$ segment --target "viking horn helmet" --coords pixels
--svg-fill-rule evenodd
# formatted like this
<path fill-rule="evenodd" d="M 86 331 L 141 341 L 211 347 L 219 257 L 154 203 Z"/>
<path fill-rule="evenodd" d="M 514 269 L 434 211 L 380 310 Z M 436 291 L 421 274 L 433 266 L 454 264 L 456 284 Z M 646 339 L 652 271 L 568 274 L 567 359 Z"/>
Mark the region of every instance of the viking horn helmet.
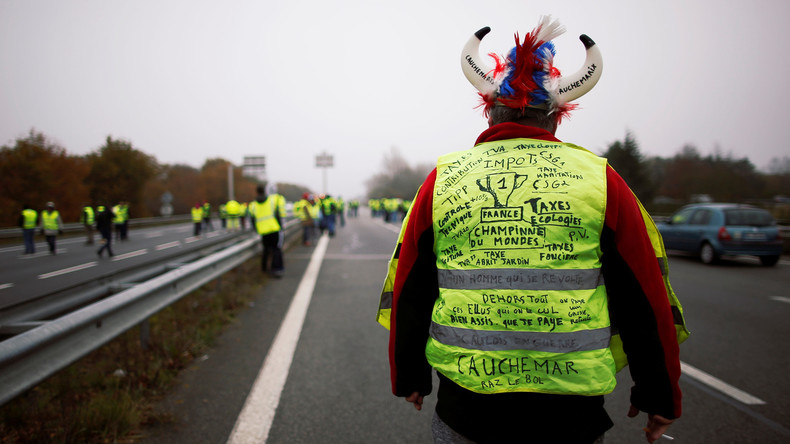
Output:
<path fill-rule="evenodd" d="M 493 67 L 485 63 L 479 53 L 480 42 L 491 31 L 488 26 L 477 31 L 466 43 L 461 54 L 462 69 L 465 76 L 479 92 L 486 112 L 493 106 L 507 106 L 515 108 L 529 107 L 547 109 L 550 113 L 559 111 L 560 115 L 566 114 L 576 106 L 568 103 L 579 98 L 591 90 L 600 79 L 603 65 L 600 50 L 591 38 L 583 34 L 579 37 L 586 50 L 586 59 L 584 65 L 573 74 L 562 76 L 553 65 L 554 45 L 551 40 L 564 32 L 564 27 L 550 17 L 543 17 L 537 27 L 525 37 L 523 42 L 519 42 L 518 33 L 515 37 L 516 45 L 505 58 L 491 54 L 496 63 Z"/>

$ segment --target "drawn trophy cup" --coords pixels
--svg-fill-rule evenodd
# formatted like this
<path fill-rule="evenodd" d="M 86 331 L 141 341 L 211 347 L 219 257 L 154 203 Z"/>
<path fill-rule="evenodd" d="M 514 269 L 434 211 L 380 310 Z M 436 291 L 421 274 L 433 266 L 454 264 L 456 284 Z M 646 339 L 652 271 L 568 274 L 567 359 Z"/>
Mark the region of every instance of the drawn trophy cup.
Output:
<path fill-rule="evenodd" d="M 520 175 L 514 172 L 506 172 L 504 173 L 497 173 L 486 176 L 484 179 L 478 179 L 477 183 L 481 191 L 489 192 L 494 197 L 494 208 L 500 208 L 507 207 L 508 201 L 514 190 L 522 186 L 528 175 Z"/>

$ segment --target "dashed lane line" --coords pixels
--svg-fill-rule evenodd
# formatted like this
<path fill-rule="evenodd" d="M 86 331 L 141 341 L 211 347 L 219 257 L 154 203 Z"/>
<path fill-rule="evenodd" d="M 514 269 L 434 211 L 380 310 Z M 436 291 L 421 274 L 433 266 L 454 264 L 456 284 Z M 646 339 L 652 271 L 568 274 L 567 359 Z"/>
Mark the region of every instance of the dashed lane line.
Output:
<path fill-rule="evenodd" d="M 27 260 L 46 256 L 51 256 L 52 254 L 47 250 L 43 250 L 45 251 L 40 251 L 36 253 L 27 255 L 19 256 L 19 259 Z M 61 248 L 57 250 L 57 255 L 65 254 L 69 250 L 65 248 Z"/>
<path fill-rule="evenodd" d="M 781 296 L 771 296 L 770 299 L 781 302 L 788 303 L 790 304 L 790 298 Z"/>
<path fill-rule="evenodd" d="M 149 253 L 147 249 L 142 249 L 140 250 L 139 250 L 114 256 L 111 261 L 118 261 L 135 257 Z"/>
<path fill-rule="evenodd" d="M 277 407 L 288 375 L 298 341 L 329 240 L 328 236 L 323 235 L 317 244 L 307 268 L 300 282 L 287 313 L 281 324 L 270 350 L 247 398 L 228 441 L 228 444 L 255 443 L 265 443 L 272 425 Z"/>
<path fill-rule="evenodd" d="M 15 285 L 12 283 L 6 283 L 4 284 L 0 284 L 0 290 L 1 290 L 13 287 Z"/>
<path fill-rule="evenodd" d="M 99 262 L 93 261 L 87 263 L 63 269 L 54 271 L 49 273 L 42 274 L 38 276 L 38 279 L 46 279 L 78 271 L 96 266 Z"/>
<path fill-rule="evenodd" d="M 163 244 L 157 245 L 155 248 L 156 251 L 159 251 L 170 248 L 178 247 L 182 244 L 181 243 L 180 241 L 174 241 Z"/>
<path fill-rule="evenodd" d="M 717 378 L 702 371 L 688 364 L 681 362 L 681 373 L 690 377 L 744 404 L 751 405 L 764 405 L 766 402 L 752 395 L 734 387 Z"/>

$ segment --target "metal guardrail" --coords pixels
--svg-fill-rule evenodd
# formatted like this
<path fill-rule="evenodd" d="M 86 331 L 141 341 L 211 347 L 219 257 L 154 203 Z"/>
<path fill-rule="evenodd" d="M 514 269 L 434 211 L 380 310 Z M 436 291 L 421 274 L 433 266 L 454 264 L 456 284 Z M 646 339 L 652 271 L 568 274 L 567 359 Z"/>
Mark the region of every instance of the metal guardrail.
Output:
<path fill-rule="evenodd" d="M 0 343 L 0 406 L 128 330 L 142 323 L 155 314 L 201 286 L 220 276 L 256 255 L 260 244 L 259 236 L 251 236 L 248 240 L 168 272 L 83 308 L 15 336 Z M 283 231 L 287 240 L 293 240 L 301 232 L 299 220 L 293 219 L 286 223 Z"/>

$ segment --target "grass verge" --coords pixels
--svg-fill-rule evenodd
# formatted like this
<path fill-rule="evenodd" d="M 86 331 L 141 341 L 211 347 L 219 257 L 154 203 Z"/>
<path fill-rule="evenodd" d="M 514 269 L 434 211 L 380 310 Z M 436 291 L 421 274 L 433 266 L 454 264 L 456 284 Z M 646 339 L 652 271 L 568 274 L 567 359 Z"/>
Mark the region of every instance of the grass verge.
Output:
<path fill-rule="evenodd" d="M 205 353 L 225 326 L 233 320 L 236 314 L 250 303 L 262 285 L 258 258 L 250 260 L 163 310 L 149 320 L 150 342 L 147 351 L 142 348 L 138 329 L 132 329 L 11 401 L 0 408 L 0 443 L 132 443 L 141 426 L 150 422 L 167 422 L 169 418 L 158 418 L 153 412 L 153 405 L 173 384 L 180 371 Z"/>

